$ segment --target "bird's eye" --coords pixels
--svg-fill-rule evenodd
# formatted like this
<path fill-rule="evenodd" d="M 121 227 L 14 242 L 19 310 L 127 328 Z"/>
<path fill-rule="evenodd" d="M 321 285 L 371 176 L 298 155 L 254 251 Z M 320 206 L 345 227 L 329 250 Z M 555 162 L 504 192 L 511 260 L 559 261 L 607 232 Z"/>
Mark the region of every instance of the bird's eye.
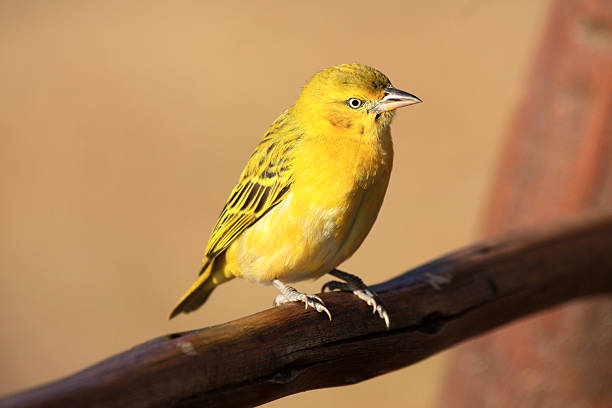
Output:
<path fill-rule="evenodd" d="M 363 101 L 359 99 L 355 98 L 351 98 L 346 101 L 346 103 L 353 109 L 357 109 L 361 107 L 363 103 Z"/>

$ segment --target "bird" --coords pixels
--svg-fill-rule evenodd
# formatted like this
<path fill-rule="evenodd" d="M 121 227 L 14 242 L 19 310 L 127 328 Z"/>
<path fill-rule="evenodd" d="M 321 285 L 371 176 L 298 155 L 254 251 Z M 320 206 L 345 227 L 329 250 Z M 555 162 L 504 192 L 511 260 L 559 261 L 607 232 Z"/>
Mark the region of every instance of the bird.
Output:
<path fill-rule="evenodd" d="M 389 314 L 379 297 L 357 276 L 336 268 L 353 254 L 366 238 L 376 219 L 388 186 L 393 162 L 393 145 L 389 128 L 396 109 L 423 101 L 417 96 L 393 87 L 386 75 L 374 68 L 360 64 L 342 64 L 318 71 L 304 86 L 296 102 L 274 121 L 256 147 L 225 204 L 209 238 L 199 276 L 171 311 L 169 318 L 198 309 L 217 286 L 237 277 L 261 284 L 273 285 L 281 292 L 274 300 L 275 306 L 297 301 L 332 318 L 330 311 L 319 296 L 302 293 L 288 284 L 329 274 L 338 279 L 325 284 L 321 290 L 352 292 L 371 307 L 384 320 L 386 327 L 390 327 Z"/>

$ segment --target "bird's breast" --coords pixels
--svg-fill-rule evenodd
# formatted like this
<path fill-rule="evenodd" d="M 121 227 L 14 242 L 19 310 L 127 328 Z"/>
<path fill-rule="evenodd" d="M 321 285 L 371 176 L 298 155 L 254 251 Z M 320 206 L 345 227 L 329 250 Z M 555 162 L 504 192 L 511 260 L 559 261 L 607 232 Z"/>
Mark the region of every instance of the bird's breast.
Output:
<path fill-rule="evenodd" d="M 293 164 L 295 189 L 316 193 L 314 197 L 322 201 L 329 201 L 334 203 L 361 193 L 381 181 L 389 178 L 393 160 L 393 148 L 389 131 L 387 127 L 380 137 L 365 140 L 327 136 L 321 136 L 305 140 L 296 153 Z"/>

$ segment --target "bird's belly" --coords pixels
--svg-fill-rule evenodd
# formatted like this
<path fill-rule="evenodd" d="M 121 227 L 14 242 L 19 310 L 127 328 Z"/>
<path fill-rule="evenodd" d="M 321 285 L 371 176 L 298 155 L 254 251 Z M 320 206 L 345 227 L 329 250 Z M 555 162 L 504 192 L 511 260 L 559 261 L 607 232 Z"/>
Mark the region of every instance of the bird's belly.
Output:
<path fill-rule="evenodd" d="M 311 200 L 301 200 L 291 192 L 286 198 L 248 229 L 228 248 L 226 256 L 228 272 L 235 276 L 263 283 L 278 279 L 285 282 L 292 282 L 318 277 L 330 271 L 328 266 L 334 259 L 343 245 L 347 227 L 347 218 L 351 212 L 347 205 L 340 202 L 333 205 L 322 205 Z"/>
<path fill-rule="evenodd" d="M 312 197 L 301 199 L 299 195 L 290 194 L 281 202 L 242 234 L 228 249 L 226 255 L 226 273 L 235 276 L 262 283 L 269 283 L 275 278 L 287 283 L 309 279 L 315 279 L 332 270 L 351 255 L 359 246 L 371 228 L 380 207 L 384 190 L 379 194 L 357 189 L 346 195 L 338 195 L 334 199 L 312 200 Z"/>

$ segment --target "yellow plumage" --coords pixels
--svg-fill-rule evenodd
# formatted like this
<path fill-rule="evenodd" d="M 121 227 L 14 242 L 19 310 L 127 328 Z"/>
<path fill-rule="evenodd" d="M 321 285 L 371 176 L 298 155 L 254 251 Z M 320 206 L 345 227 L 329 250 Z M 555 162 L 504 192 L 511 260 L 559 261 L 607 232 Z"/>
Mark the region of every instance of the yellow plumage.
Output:
<path fill-rule="evenodd" d="M 305 296 L 281 283 L 316 278 L 332 271 L 355 252 L 372 227 L 386 192 L 393 160 L 393 150 L 389 126 L 395 108 L 419 102 L 417 97 L 390 87 L 391 83 L 381 72 L 367 66 L 352 64 L 333 67 L 316 73 L 304 88 L 296 104 L 283 113 L 272 125 L 254 151 L 220 215 L 205 251 L 204 265 L 199 277 L 171 312 L 170 317 L 197 309 L 217 285 L 238 276 L 259 283 L 275 283 L 285 296 L 279 303 L 296 299 L 293 295 L 297 292 L 306 303 Z M 307 304 L 329 313 L 313 296 Z"/>

